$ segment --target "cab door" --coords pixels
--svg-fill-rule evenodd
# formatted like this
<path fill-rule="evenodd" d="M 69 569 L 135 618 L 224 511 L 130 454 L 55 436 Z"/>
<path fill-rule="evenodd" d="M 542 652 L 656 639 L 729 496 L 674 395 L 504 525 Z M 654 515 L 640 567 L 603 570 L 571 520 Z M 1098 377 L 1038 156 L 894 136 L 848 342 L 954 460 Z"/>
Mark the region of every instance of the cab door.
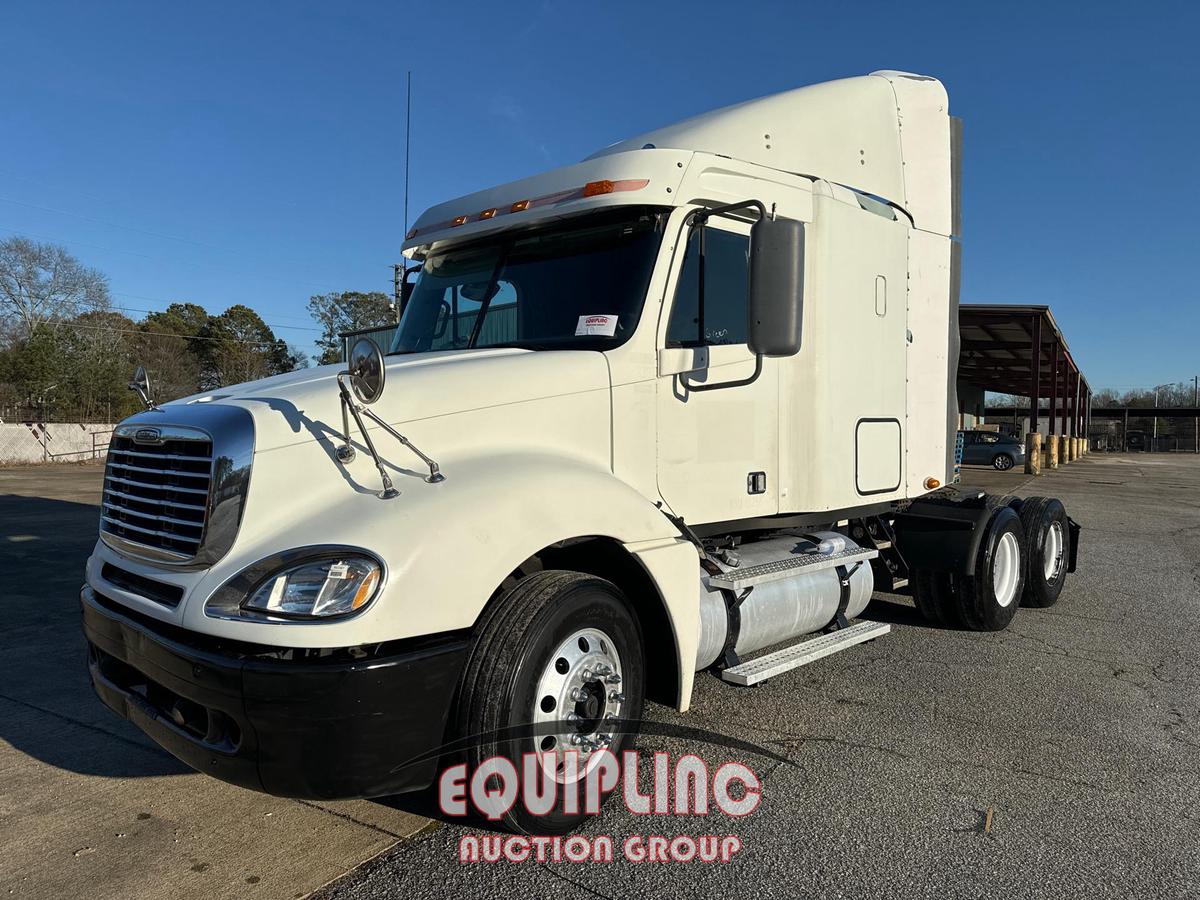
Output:
<path fill-rule="evenodd" d="M 704 228 L 703 242 L 697 225 L 679 237 L 684 250 L 659 324 L 657 398 L 657 480 L 661 496 L 672 512 L 691 524 L 721 522 L 773 514 L 778 511 L 778 366 L 775 360 L 763 359 L 761 373 L 751 383 L 741 384 L 755 373 L 755 358 L 747 346 L 747 319 L 749 223 L 712 219 Z M 700 304 L 701 269 L 704 288 Z"/>

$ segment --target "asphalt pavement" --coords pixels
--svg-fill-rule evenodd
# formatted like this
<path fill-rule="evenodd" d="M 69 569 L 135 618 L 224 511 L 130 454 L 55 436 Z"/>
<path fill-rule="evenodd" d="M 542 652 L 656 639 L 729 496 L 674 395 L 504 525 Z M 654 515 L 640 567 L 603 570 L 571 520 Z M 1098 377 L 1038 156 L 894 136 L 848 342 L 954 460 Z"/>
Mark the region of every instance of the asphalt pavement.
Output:
<path fill-rule="evenodd" d="M 617 851 L 614 863 L 459 863 L 459 839 L 486 830 L 445 820 L 426 794 L 344 804 L 310 804 L 265 797 L 190 772 L 95 701 L 86 680 L 76 592 L 95 533 L 101 469 L 76 465 L 0 470 L 0 591 L 6 648 L 0 656 L 0 897 L 302 897 L 316 890 L 322 899 L 550 897 L 1192 897 L 1200 895 L 1200 842 L 1196 840 L 1200 796 L 1200 672 L 1196 651 L 1200 605 L 1200 457 L 1095 454 L 1038 478 L 969 468 L 964 479 L 994 492 L 1057 495 L 1084 528 L 1079 566 L 1057 607 L 1021 610 L 1007 632 L 982 634 L 931 627 L 918 618 L 908 597 L 879 593 L 865 616 L 893 623 L 893 633 L 752 688 L 733 687 L 706 673 L 698 676 L 692 711 L 683 715 L 652 705 L 647 715 L 659 725 L 699 728 L 760 746 L 762 754 L 672 737 L 643 735 L 642 751 L 698 752 L 714 764 L 731 758 L 749 764 L 763 779 L 762 803 L 745 818 L 632 815 L 617 801 L 580 833 L 611 836 Z M 621 859 L 621 844 L 632 835 L 737 834 L 743 847 L 729 863 L 631 863 Z"/>
<path fill-rule="evenodd" d="M 256 794 L 193 772 L 100 704 L 88 681 L 78 597 L 86 560 L 96 539 L 103 468 L 98 464 L 59 464 L 47 466 L 0 467 L 0 619 L 4 641 L 0 659 L 0 897 L 57 899 L 87 896 L 91 900 L 147 898 L 280 898 L 302 897 L 428 824 L 402 809 L 371 802 L 303 803 Z"/>
<path fill-rule="evenodd" d="M 322 892 L 324 900 L 371 898 L 625 897 L 1194 897 L 1200 894 L 1200 726 L 1200 672 L 1196 650 L 1200 604 L 1200 456 L 1095 454 L 1037 478 L 968 468 L 963 479 L 996 492 L 1057 495 L 1083 527 L 1079 567 L 1055 608 L 1021 610 L 1008 631 L 986 634 L 935 628 L 920 620 L 907 597 L 878 594 L 865 616 L 894 623 L 892 634 L 751 688 L 737 688 L 706 674 L 698 677 L 692 711 L 685 715 L 651 706 L 652 721 L 695 726 L 752 741 L 787 757 L 787 764 L 706 746 L 706 759 L 740 758 L 764 777 L 763 800 L 755 812 L 742 819 L 631 815 L 618 800 L 580 833 L 613 836 L 615 862 L 458 862 L 459 839 L 483 831 L 448 822 L 388 851 Z M 622 860 L 621 845 L 630 835 L 738 834 L 744 847 L 730 863 L 636 863 Z M 640 747 L 679 755 L 698 746 L 675 738 L 643 736 Z"/>

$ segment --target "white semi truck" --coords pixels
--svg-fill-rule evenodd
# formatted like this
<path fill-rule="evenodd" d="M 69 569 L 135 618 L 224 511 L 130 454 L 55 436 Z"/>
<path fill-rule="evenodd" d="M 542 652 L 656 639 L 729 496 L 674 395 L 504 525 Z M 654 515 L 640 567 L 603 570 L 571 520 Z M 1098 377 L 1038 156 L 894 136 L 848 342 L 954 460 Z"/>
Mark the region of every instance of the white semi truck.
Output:
<path fill-rule="evenodd" d="M 997 498 L 954 485 L 957 349 L 959 130 L 937 79 L 887 70 L 745 102 L 611 145 L 582 162 L 454 200 L 426 211 L 405 238 L 405 253 L 420 268 L 390 348 L 359 341 L 345 367 L 321 366 L 147 408 L 116 428 L 107 463 L 99 537 L 81 598 L 94 687 L 103 701 L 193 768 L 260 791 L 314 799 L 378 796 L 426 786 L 436 777 L 443 748 L 457 741 L 468 762 L 533 753 L 564 783 L 580 777 L 596 753 L 625 749 L 648 697 L 686 711 L 699 670 L 745 686 L 887 632 L 887 624 L 856 620 L 876 590 L 910 590 L 926 617 L 973 630 L 1003 629 L 1021 605 L 1050 606 L 1073 567 L 1078 528 L 1057 500 Z M 506 816 L 509 826 L 540 833 L 570 828 L 580 817 L 564 810 L 536 820 L 517 806 Z"/>

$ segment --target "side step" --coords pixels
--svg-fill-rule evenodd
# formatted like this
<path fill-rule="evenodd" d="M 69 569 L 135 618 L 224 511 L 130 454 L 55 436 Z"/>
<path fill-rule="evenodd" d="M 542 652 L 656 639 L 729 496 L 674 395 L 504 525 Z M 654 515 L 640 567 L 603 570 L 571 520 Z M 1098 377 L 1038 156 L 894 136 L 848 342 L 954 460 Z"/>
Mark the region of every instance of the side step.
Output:
<path fill-rule="evenodd" d="M 821 635 L 721 671 L 721 677 L 728 682 L 741 685 L 752 685 L 850 647 L 882 636 L 891 631 L 891 625 L 883 622 L 864 621 L 845 629 Z"/>
<path fill-rule="evenodd" d="M 812 553 L 798 554 L 770 562 L 741 569 L 734 569 L 709 577 L 709 584 L 714 587 L 738 590 L 762 583 L 785 579 L 801 574 L 842 565 L 849 566 L 878 557 L 879 553 L 876 549 L 856 548 L 829 554 Z"/>

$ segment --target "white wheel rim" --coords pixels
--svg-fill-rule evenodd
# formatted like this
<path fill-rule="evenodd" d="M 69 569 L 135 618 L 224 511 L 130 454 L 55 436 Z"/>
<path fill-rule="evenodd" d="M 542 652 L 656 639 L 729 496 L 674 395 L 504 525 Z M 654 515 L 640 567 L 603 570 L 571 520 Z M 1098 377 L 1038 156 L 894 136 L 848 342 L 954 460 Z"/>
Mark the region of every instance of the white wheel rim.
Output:
<path fill-rule="evenodd" d="M 1014 600 L 1018 589 L 1021 558 L 1020 545 L 1015 535 L 1010 531 L 1003 535 L 997 545 L 993 566 L 993 582 L 994 594 L 1000 607 L 1008 607 Z"/>
<path fill-rule="evenodd" d="M 599 629 L 587 628 L 573 633 L 562 642 L 551 656 L 539 680 L 531 718 L 538 727 L 535 737 L 539 762 L 545 772 L 560 783 L 569 784 L 583 777 L 600 759 L 600 750 L 608 748 L 616 741 L 613 720 L 619 719 L 624 705 L 622 662 L 611 637 Z M 566 751 L 576 751 L 574 758 Z"/>
<path fill-rule="evenodd" d="M 1058 576 L 1062 568 L 1065 551 L 1065 543 L 1061 522 L 1054 521 L 1047 530 L 1043 546 L 1043 557 L 1044 577 L 1047 582 L 1053 582 Z"/>

